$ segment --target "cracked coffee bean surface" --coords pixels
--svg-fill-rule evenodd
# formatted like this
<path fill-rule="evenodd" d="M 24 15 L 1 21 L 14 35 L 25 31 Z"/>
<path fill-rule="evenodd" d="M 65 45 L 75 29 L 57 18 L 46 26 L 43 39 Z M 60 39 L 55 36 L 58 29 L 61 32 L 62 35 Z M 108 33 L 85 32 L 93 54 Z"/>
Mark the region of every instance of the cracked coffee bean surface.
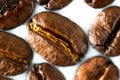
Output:
<path fill-rule="evenodd" d="M 29 66 L 31 63 L 32 57 L 33 55 L 31 49 L 26 42 L 22 39 L 12 34 L 6 32 L 0 31 L 0 75 L 7 75 L 7 76 L 20 74 L 21 73 L 25 71 Z"/>
<path fill-rule="evenodd" d="M 119 71 L 117 67 L 110 61 L 112 60 L 110 60 L 106 57 L 100 56 L 97 56 L 93 57 L 89 59 L 82 64 L 77 71 L 75 76 L 75 80 L 118 80 L 119 78 Z"/>
<path fill-rule="evenodd" d="M 62 8 L 69 4 L 69 3 L 73 1 L 71 0 L 36 0 L 39 4 L 44 6 L 46 9 L 53 10 L 57 10 Z"/>
<path fill-rule="evenodd" d="M 28 27 L 28 40 L 34 49 L 44 58 L 48 61 L 56 65 L 63 66 L 67 66 L 75 64 L 79 62 L 81 58 L 82 57 L 84 56 L 88 48 L 86 37 L 84 33 L 80 27 L 76 24 L 67 18 L 60 15 L 59 14 L 47 11 L 45 12 L 43 12 L 39 13 L 33 17 L 31 21 L 29 22 Z"/>
<path fill-rule="evenodd" d="M 120 55 L 120 45 L 119 47 L 120 43 L 120 7 L 115 6 L 111 6 L 113 7 L 110 7 L 104 10 L 100 13 L 99 14 L 96 18 L 94 22 L 92 23 L 89 34 L 89 38 L 90 42 L 93 46 L 95 48 L 102 53 L 108 56 L 115 56 Z"/>
<path fill-rule="evenodd" d="M 37 64 L 33 65 L 32 69 L 29 71 L 27 78 L 27 80 L 65 80 L 65 79 L 61 72 L 56 69 L 55 67 L 47 63 L 40 63 L 42 64 Z"/>
<path fill-rule="evenodd" d="M 94 8 L 101 8 L 106 6 L 112 3 L 114 0 L 84 0 L 87 4 Z"/>
<path fill-rule="evenodd" d="M 6 29 L 4 30 L 9 29 L 11 29 L 18 26 L 26 21 L 28 17 L 32 14 L 34 8 L 34 4 L 33 0 L 0 0 L 0 29 Z"/>

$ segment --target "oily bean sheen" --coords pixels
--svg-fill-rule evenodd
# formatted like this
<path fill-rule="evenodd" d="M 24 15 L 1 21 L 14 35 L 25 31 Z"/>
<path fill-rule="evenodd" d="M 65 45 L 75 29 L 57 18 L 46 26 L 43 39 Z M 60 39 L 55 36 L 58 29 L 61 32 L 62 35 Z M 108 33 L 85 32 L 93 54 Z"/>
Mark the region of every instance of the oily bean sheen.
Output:
<path fill-rule="evenodd" d="M 49 12 L 45 11 L 47 12 L 42 12 L 34 16 L 33 19 L 29 22 L 28 29 L 28 39 L 30 43 L 37 52 L 44 58 L 50 62 L 57 65 L 62 66 L 66 66 L 76 64 L 80 59 L 80 58 L 84 56 L 86 52 L 88 47 L 87 46 L 87 41 L 84 33 L 80 27 L 76 24 L 67 18 L 64 17 L 56 13 L 51 12 L 47 11 Z"/>
<path fill-rule="evenodd" d="M 16 75 L 25 71 L 29 66 L 31 62 L 32 58 L 33 54 L 32 56 L 32 52 L 31 49 L 26 42 L 22 39 L 12 34 L 6 32 L 0 31 L 0 75 L 10 75 L 8 76 L 12 75 Z"/>
<path fill-rule="evenodd" d="M 84 62 L 79 68 L 76 73 L 75 78 L 74 80 L 118 80 L 119 78 L 119 71 L 117 67 L 110 61 L 112 60 L 110 60 L 106 57 L 100 56 L 97 56 L 93 57 Z"/>
<path fill-rule="evenodd" d="M 16 27 L 24 22 L 25 22 L 25 21 L 31 14 L 34 8 L 34 4 L 33 0 L 0 0 L 0 29 L 10 29 Z"/>
<path fill-rule="evenodd" d="M 106 6 L 110 4 L 114 1 L 116 0 L 84 0 L 87 4 L 94 8 L 101 8 Z"/>
<path fill-rule="evenodd" d="M 45 8 L 51 10 L 57 10 L 62 8 L 69 4 L 72 0 L 36 0 L 40 5 L 44 5 Z"/>
<path fill-rule="evenodd" d="M 64 76 L 62 75 L 60 71 L 59 71 L 53 66 L 47 63 L 43 63 L 39 64 L 35 64 L 29 72 L 27 78 L 27 80 L 65 80 Z"/>
<path fill-rule="evenodd" d="M 0 80 L 13 80 L 5 77 L 0 76 Z"/>
<path fill-rule="evenodd" d="M 89 34 L 89 38 L 90 42 L 93 46 L 95 48 L 99 51 L 108 56 L 115 56 L 120 55 L 120 7 L 115 6 L 111 6 L 113 7 L 110 7 L 104 10 L 100 13 L 99 14 L 96 18 L 94 22 L 92 23 Z"/>

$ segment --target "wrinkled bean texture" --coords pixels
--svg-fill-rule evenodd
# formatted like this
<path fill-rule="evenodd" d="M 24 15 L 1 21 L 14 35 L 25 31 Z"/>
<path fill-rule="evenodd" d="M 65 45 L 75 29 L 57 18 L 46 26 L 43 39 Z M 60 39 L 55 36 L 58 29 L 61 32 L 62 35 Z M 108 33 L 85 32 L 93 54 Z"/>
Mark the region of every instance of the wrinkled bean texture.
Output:
<path fill-rule="evenodd" d="M 74 80 L 118 80 L 119 78 L 119 71 L 117 67 L 110 61 L 112 60 L 110 60 L 106 57 L 100 56 L 96 56 L 91 58 L 86 61 L 81 65 L 80 66 L 76 73 L 75 78 Z"/>
<path fill-rule="evenodd" d="M 18 26 L 26 21 L 29 16 L 31 15 L 34 8 L 34 4 L 33 0 L 0 0 L 0 29 L 6 29 L 4 30 L 9 29 L 11 29 Z"/>
<path fill-rule="evenodd" d="M 65 80 L 65 79 L 61 72 L 59 71 L 53 66 L 47 63 L 43 63 L 39 64 L 35 64 L 32 68 L 28 74 L 27 79 L 28 80 Z"/>
<path fill-rule="evenodd" d="M 47 11 L 48 12 L 42 12 L 34 16 L 30 22 L 29 21 L 28 28 L 28 40 L 34 49 L 44 58 L 50 62 L 57 65 L 62 66 L 67 66 L 75 64 L 79 62 L 81 57 L 83 57 L 85 54 L 88 48 L 86 37 L 84 33 L 80 27 L 76 24 L 67 18 L 64 17 L 56 13 L 51 12 Z"/>
<path fill-rule="evenodd" d="M 102 53 L 108 56 L 115 56 L 120 55 L 120 45 L 119 47 L 120 43 L 120 7 L 115 6 L 111 6 L 113 7 L 110 7 L 106 9 L 99 13 L 99 14 L 96 18 L 94 22 L 92 23 L 89 34 L 89 38 L 90 42 L 93 46 L 95 48 Z"/>
<path fill-rule="evenodd" d="M 8 76 L 12 75 L 16 75 L 21 73 L 25 71 L 29 66 L 31 62 L 33 54 L 32 56 L 32 52 L 31 49 L 26 42 L 22 39 L 12 34 L 6 32 L 0 31 L 0 75 L 10 75 Z"/>

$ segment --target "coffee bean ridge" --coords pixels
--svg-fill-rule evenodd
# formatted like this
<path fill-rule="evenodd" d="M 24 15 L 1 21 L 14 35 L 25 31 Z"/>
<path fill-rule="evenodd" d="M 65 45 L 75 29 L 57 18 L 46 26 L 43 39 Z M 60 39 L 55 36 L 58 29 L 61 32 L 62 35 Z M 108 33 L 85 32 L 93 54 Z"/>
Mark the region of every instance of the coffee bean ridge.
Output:
<path fill-rule="evenodd" d="M 120 27 L 120 22 L 119 24 L 120 20 L 116 23 L 115 27 L 110 34 L 106 40 L 103 45 L 99 44 L 93 45 L 94 49 L 96 46 L 104 46 L 105 48 L 104 53 L 113 42 L 115 38 L 116 37 Z M 105 31 L 109 34 L 109 31 L 108 33 L 106 29 Z"/>
<path fill-rule="evenodd" d="M 98 73 L 97 79 L 100 79 L 105 72 L 106 70 L 105 70 L 109 66 L 113 64 L 109 59 L 104 65 L 101 66 L 96 66 L 96 68 L 98 68 L 99 71 L 101 71 Z M 96 62 L 97 63 L 97 62 Z M 97 65 L 97 64 L 96 64 Z"/>
<path fill-rule="evenodd" d="M 41 35 L 47 38 L 53 42 L 58 45 L 65 50 L 66 53 L 69 53 L 67 55 L 71 57 L 71 59 L 76 60 L 80 59 L 79 58 L 79 55 L 72 52 L 72 50 L 70 48 L 68 43 L 58 38 L 49 32 L 44 30 L 36 25 L 34 22 L 31 22 L 30 25 L 31 30 L 32 30 L 40 35 Z"/>
<path fill-rule="evenodd" d="M 106 51 L 108 48 L 108 46 L 110 46 L 111 43 L 112 45 L 113 41 L 115 38 L 119 30 L 120 25 L 119 21 L 120 23 L 120 19 L 116 24 L 115 27 L 111 33 L 108 37 L 104 44 L 105 48 Z M 109 44 L 108 44 L 108 43 L 109 43 Z"/>
<path fill-rule="evenodd" d="M 20 63 L 27 65 L 31 64 L 26 60 L 27 59 L 17 57 L 12 55 L 5 52 L 1 52 L 0 50 L 0 57 L 6 58 L 17 62 Z"/>
<path fill-rule="evenodd" d="M 37 74 L 38 79 L 42 80 L 46 80 L 44 75 L 42 71 L 37 69 L 39 69 L 39 66 L 37 65 L 34 66 L 35 72 L 36 76 Z"/>

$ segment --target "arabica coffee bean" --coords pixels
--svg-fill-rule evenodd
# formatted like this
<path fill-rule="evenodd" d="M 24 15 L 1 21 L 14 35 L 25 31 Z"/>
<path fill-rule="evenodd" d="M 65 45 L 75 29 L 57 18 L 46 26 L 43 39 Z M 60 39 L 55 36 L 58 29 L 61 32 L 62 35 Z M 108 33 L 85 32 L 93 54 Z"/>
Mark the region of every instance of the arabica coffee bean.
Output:
<path fill-rule="evenodd" d="M 0 75 L 16 75 L 23 72 L 27 69 L 31 62 L 32 58 L 32 53 L 31 49 L 26 42 L 22 39 L 12 34 L 6 32 L 0 31 Z"/>
<path fill-rule="evenodd" d="M 46 9 L 53 10 L 57 10 L 62 8 L 69 4 L 72 0 L 36 0 L 40 5 L 44 5 Z"/>
<path fill-rule="evenodd" d="M 24 22 L 25 22 L 25 21 L 31 14 L 34 8 L 34 4 L 33 0 L 0 0 L 0 29 L 10 29 L 16 27 Z"/>
<path fill-rule="evenodd" d="M 28 39 L 31 44 L 36 51 L 44 58 L 50 62 L 57 65 L 61 66 L 65 66 L 72 65 L 76 63 L 80 60 L 80 58 L 84 56 L 86 52 L 88 47 L 87 46 L 87 41 L 84 33 L 80 27 L 76 24 L 67 18 L 64 17 L 56 13 L 45 11 L 47 12 L 42 12 L 34 16 L 32 20 L 29 22 L 28 29 Z"/>
<path fill-rule="evenodd" d="M 110 61 L 112 60 L 110 60 L 106 57 L 100 56 L 96 56 L 94 57 L 89 59 L 81 65 L 77 71 L 75 76 L 75 80 L 118 80 L 119 78 L 119 71 L 117 67 Z"/>
<path fill-rule="evenodd" d="M 84 0 L 87 4 L 94 8 L 101 8 L 106 6 L 110 4 L 114 1 L 116 0 Z"/>
<path fill-rule="evenodd" d="M 5 77 L 0 76 L 0 80 L 13 80 Z"/>
<path fill-rule="evenodd" d="M 96 18 L 94 22 L 92 23 L 89 34 L 89 38 L 90 42 L 93 46 L 95 48 L 99 51 L 105 54 L 106 55 L 111 56 L 115 56 L 120 55 L 120 45 L 119 47 L 120 43 L 120 7 L 112 6 L 114 7 L 110 7 L 104 10 L 100 13 L 99 14 Z"/>
<path fill-rule="evenodd" d="M 28 80 L 65 80 L 64 76 L 62 75 L 60 71 L 59 71 L 53 66 L 47 63 L 42 63 L 40 64 L 35 64 L 32 68 L 28 74 L 27 79 Z"/>

